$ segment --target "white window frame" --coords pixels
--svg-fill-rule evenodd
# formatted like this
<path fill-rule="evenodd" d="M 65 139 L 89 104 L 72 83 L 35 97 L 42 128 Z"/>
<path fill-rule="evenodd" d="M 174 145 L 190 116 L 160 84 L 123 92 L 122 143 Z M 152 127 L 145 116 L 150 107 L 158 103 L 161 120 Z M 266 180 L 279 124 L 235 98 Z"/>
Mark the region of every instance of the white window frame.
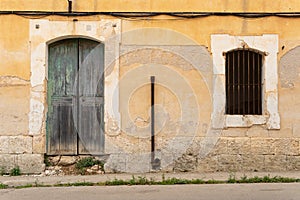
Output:
<path fill-rule="evenodd" d="M 278 42 L 278 35 L 274 34 L 265 34 L 261 36 L 233 36 L 226 34 L 213 34 L 211 37 L 211 49 L 213 60 L 213 104 L 212 123 L 212 127 L 216 129 L 222 129 L 230 127 L 250 127 L 253 125 L 266 125 L 267 129 L 280 129 L 280 117 L 278 111 L 278 75 L 277 64 Z M 262 115 L 229 115 L 225 114 L 226 99 L 225 66 L 226 57 L 224 53 L 237 48 L 250 48 L 266 53 L 263 59 L 262 80 L 262 94 Z"/>

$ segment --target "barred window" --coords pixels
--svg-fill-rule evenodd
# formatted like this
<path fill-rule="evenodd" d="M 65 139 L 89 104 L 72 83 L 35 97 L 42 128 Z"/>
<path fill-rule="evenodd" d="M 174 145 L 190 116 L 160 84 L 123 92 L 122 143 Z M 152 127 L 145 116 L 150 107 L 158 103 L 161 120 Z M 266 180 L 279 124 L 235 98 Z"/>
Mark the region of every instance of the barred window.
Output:
<path fill-rule="evenodd" d="M 233 115 L 262 115 L 262 70 L 263 56 L 260 52 L 250 49 L 235 49 L 226 53 L 226 63 L 225 67 L 226 85 L 226 114 Z"/>

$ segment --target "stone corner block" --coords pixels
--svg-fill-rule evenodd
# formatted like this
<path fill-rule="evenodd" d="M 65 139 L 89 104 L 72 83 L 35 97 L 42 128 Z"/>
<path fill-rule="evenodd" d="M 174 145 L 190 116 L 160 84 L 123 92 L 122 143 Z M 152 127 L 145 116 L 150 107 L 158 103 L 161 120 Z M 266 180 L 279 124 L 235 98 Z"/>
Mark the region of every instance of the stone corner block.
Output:
<path fill-rule="evenodd" d="M 8 153 L 16 154 L 31 153 L 32 153 L 32 137 L 28 136 L 10 136 L 8 142 Z"/>
<path fill-rule="evenodd" d="M 43 136 L 33 136 L 32 152 L 35 154 L 42 154 L 46 153 L 46 149 L 45 144 L 46 144 L 45 139 L 45 137 Z"/>
<path fill-rule="evenodd" d="M 17 155 L 17 164 L 20 168 L 22 174 L 34 174 L 43 172 L 45 170 L 44 157 L 42 154 L 19 154 L 21 155 Z"/>

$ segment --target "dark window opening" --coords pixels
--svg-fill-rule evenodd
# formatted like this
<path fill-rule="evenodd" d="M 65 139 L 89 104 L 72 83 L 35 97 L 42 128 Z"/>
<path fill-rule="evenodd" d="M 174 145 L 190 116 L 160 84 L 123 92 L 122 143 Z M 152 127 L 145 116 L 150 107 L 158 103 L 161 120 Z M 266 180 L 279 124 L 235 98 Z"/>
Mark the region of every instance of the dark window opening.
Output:
<path fill-rule="evenodd" d="M 226 67 L 225 71 L 226 79 L 226 114 L 233 115 L 262 115 L 262 64 L 263 56 L 259 53 L 249 49 L 236 49 L 226 53 Z"/>

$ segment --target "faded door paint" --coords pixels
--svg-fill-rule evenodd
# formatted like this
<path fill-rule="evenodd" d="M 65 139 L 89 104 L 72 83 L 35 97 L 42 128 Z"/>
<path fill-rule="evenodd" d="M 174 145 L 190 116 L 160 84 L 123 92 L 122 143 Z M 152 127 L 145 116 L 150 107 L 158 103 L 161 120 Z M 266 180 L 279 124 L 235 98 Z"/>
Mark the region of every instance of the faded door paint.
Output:
<path fill-rule="evenodd" d="M 75 80 L 78 69 L 78 59 L 76 58 L 78 53 L 78 43 L 73 39 L 68 39 L 66 40 L 60 41 L 53 44 L 49 45 L 48 68 L 48 85 L 47 89 L 48 115 L 47 119 L 48 149 L 48 154 L 59 154 L 72 155 L 77 154 L 77 133 L 74 122 L 73 113 L 73 107 L 76 100 L 76 91 L 74 91 L 75 85 Z"/>
<path fill-rule="evenodd" d="M 47 127 L 47 154 L 52 155 L 66 155 L 89 154 L 99 154 L 103 153 L 104 145 L 103 120 L 103 81 L 102 77 L 104 65 L 104 58 L 103 45 L 93 41 L 85 39 L 65 39 L 49 45 L 48 68 L 48 87 L 47 100 L 48 104 Z"/>
<path fill-rule="evenodd" d="M 79 40 L 79 61 L 80 65 L 79 76 L 79 124 L 79 136 L 80 140 L 79 145 L 79 154 L 100 154 L 103 152 L 104 142 L 104 129 L 103 125 L 104 123 L 103 119 L 104 91 L 103 83 L 104 55 L 104 45 L 90 40 Z"/>

